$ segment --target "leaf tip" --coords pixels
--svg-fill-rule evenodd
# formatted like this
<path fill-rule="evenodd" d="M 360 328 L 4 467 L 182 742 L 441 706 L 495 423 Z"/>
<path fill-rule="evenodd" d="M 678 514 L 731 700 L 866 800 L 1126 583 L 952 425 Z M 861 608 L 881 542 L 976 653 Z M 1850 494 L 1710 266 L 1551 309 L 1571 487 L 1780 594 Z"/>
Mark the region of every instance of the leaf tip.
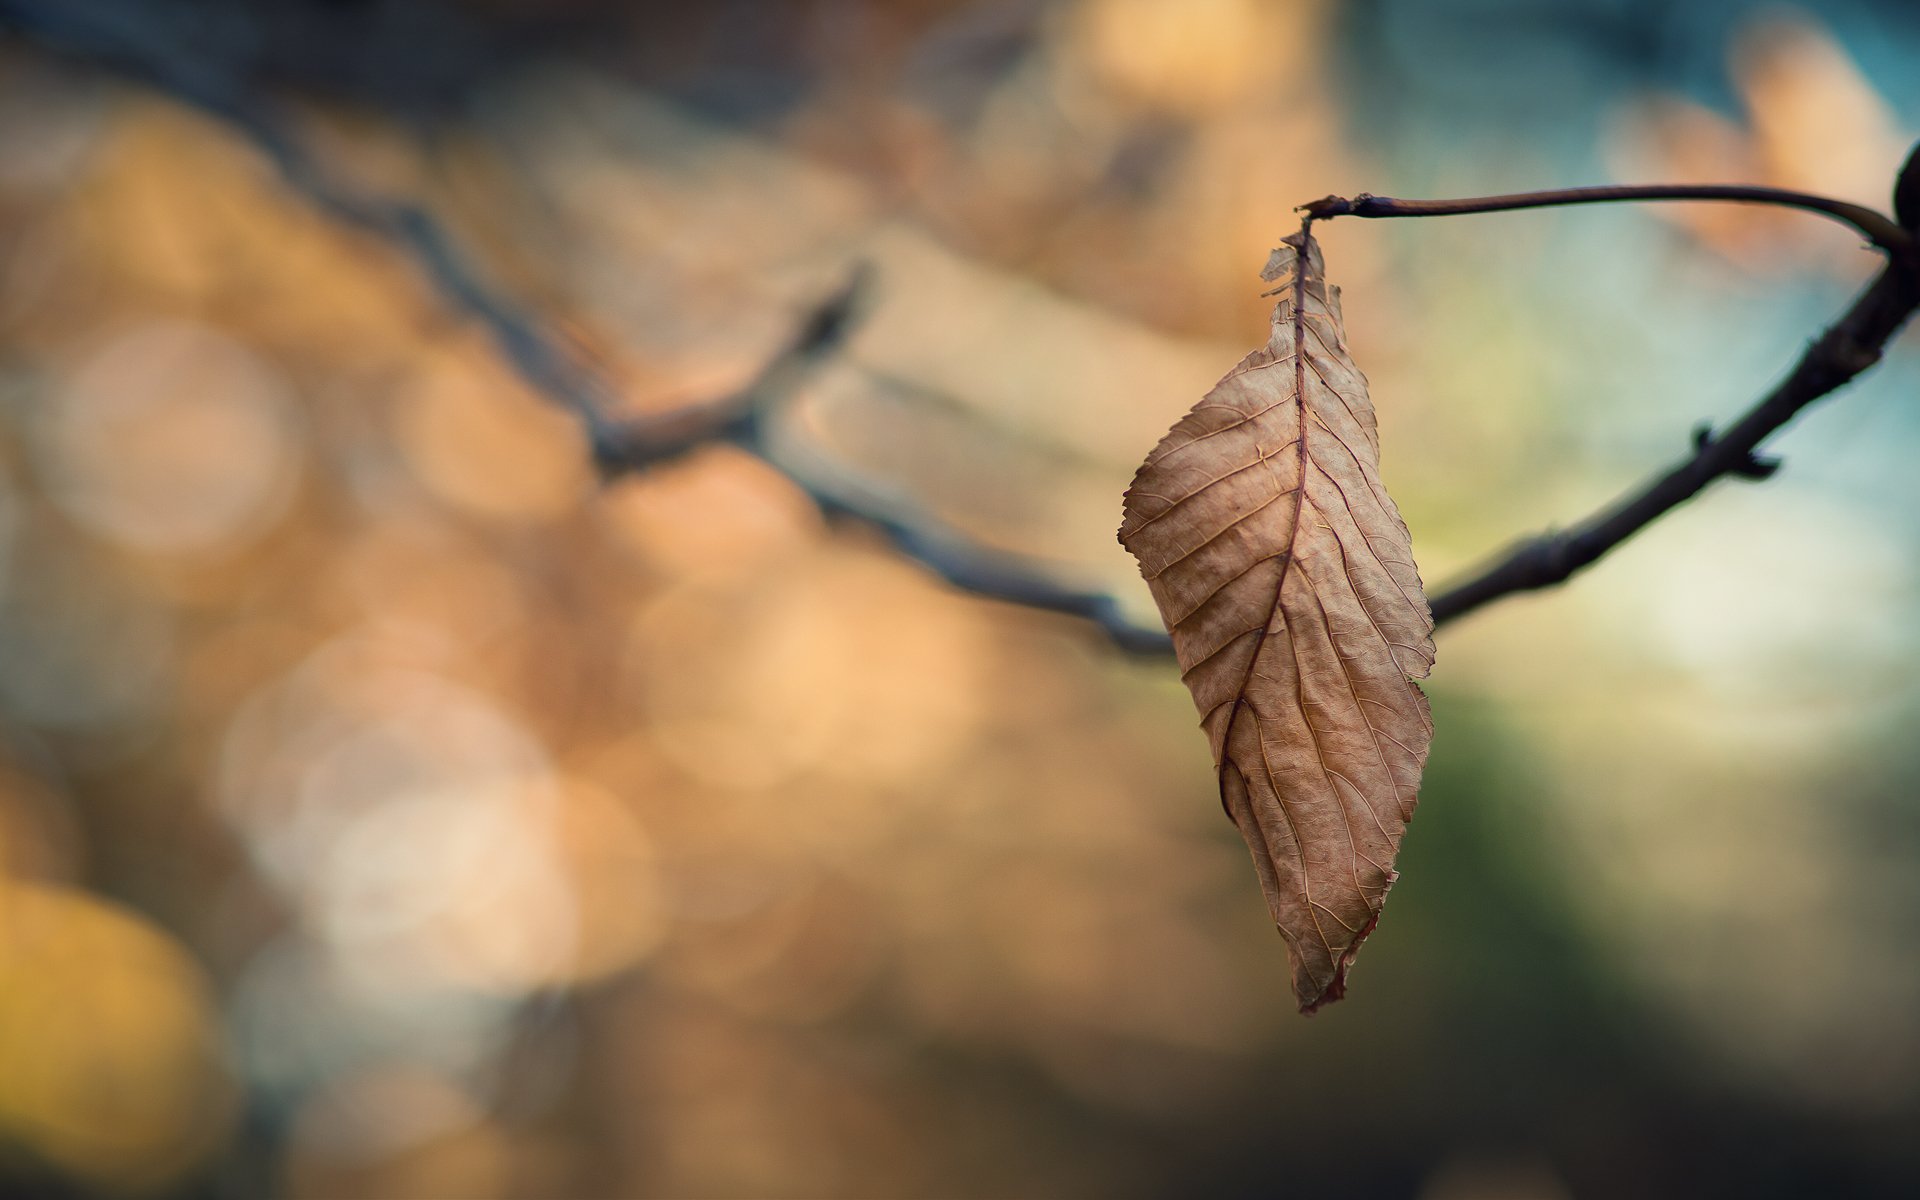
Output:
<path fill-rule="evenodd" d="M 1308 274 L 1317 277 L 1324 275 L 1324 263 L 1317 244 L 1309 232 L 1304 229 L 1281 239 L 1281 244 L 1271 251 L 1268 261 L 1261 273 L 1262 280 L 1274 282 L 1290 278 L 1295 271 L 1300 256 L 1305 254 Z"/>
<path fill-rule="evenodd" d="M 1288 276 L 1292 272 L 1297 253 L 1292 244 L 1293 238 L 1283 239 L 1283 245 L 1273 249 L 1267 262 L 1260 273 L 1263 280 L 1267 282 L 1274 282 Z"/>
<path fill-rule="evenodd" d="M 1312 1016 L 1324 1006 L 1342 999 L 1345 995 L 1348 972 L 1362 944 L 1377 926 L 1380 914 L 1377 909 L 1347 946 L 1339 954 L 1334 964 L 1331 978 L 1322 986 L 1316 985 L 1310 980 L 1296 978 L 1296 997 L 1301 1015 Z M 1388 882 L 1389 888 L 1397 877 L 1397 873 L 1389 873 Z"/>

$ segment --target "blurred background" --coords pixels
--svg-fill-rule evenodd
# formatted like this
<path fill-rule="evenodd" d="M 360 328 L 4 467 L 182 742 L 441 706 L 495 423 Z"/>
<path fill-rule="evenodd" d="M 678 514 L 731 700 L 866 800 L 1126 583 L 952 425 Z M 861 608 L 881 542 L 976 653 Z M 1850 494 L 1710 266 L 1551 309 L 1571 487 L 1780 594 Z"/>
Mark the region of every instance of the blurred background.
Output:
<path fill-rule="evenodd" d="M 1258 269 L 1300 202 L 1331 192 L 1444 197 L 1609 181 L 1748 181 L 1881 205 L 1920 120 L 1920 9 L 1898 0 L 1783 8 L 1730 0 L 877 0 L 681 5 L 535 0 L 3 1 L 0 46 L 0 1196 L 475 1200 L 564 1197 L 1546 1197 L 1902 1195 L 1920 1169 L 1920 473 L 1914 342 L 1776 441 L 1787 467 L 1767 484 L 1723 483 L 1557 593 L 1505 601 L 1443 631 L 1431 691 L 1438 735 L 1398 886 L 1342 1003 L 1302 1020 L 1244 846 L 1221 812 L 1191 702 L 1168 663 L 1120 655 L 1081 622 L 958 594 L 860 525 L 828 521 L 787 475 L 728 445 L 601 484 L 576 419 L 539 392 L 408 245 L 317 200 L 315 183 L 427 211 L 485 284 L 598 371 L 624 414 L 664 413 L 741 387 L 857 261 L 871 265 L 863 322 L 779 417 L 819 463 L 1151 620 L 1151 603 L 1115 538 L 1121 489 L 1147 448 L 1267 330 Z M 1692 427 L 1740 412 L 1877 266 L 1850 232 L 1803 214 L 1682 206 L 1327 225 L 1322 238 L 1382 420 L 1386 468 L 1431 587 L 1533 528 L 1568 522 L 1686 450 Z M 269 110 L 306 172 L 262 134 Z"/>

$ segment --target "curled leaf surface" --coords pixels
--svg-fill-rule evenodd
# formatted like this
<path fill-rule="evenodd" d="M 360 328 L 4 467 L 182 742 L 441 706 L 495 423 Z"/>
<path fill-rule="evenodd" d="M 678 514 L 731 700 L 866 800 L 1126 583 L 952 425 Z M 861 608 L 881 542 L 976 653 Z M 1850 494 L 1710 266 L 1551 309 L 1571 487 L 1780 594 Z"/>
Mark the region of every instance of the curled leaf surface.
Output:
<path fill-rule="evenodd" d="M 1337 291 L 1327 284 L 1319 246 L 1303 231 L 1276 250 L 1263 275 L 1279 284 L 1269 341 L 1230 371 L 1152 450 L 1127 492 L 1120 540 L 1138 560 L 1172 636 L 1176 655 L 1211 742 L 1223 804 L 1247 841 L 1274 920 L 1288 948 L 1296 999 L 1306 1013 L 1343 994 L 1348 966 L 1379 918 L 1403 832 L 1412 815 L 1433 729 L 1426 699 L 1414 681 L 1427 675 L 1433 662 L 1432 621 L 1412 555 L 1409 533 L 1379 477 L 1379 438 L 1366 384 L 1345 345 Z"/>

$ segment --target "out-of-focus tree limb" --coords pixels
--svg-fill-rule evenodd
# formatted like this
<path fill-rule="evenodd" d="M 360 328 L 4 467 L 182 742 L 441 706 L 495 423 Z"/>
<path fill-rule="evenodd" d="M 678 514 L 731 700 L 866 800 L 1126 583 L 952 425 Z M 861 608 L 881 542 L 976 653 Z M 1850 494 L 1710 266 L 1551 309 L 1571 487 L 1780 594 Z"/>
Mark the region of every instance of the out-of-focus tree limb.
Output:
<path fill-rule="evenodd" d="M 1782 381 L 1719 436 L 1705 425 L 1696 430 L 1694 454 L 1568 530 L 1547 532 L 1525 540 L 1472 577 L 1433 597 L 1432 616 L 1438 626 L 1513 593 L 1557 586 L 1722 477 L 1765 479 L 1779 467 L 1779 461 L 1757 455 L 1760 444 L 1807 406 L 1843 386 L 1879 361 L 1885 346 L 1920 306 L 1920 146 L 1914 147 L 1896 179 L 1893 217 L 1865 207 L 1804 193 L 1732 185 L 1581 188 L 1447 201 L 1410 201 L 1365 195 L 1350 199 L 1332 195 L 1302 206 L 1309 222 L 1347 216 L 1378 218 L 1446 216 L 1590 203 L 1711 200 L 1778 205 L 1820 213 L 1858 229 L 1889 257 L 1886 266 L 1853 305 L 1809 346 Z"/>
<path fill-rule="evenodd" d="M 607 477 L 655 466 L 708 443 L 727 442 L 757 455 L 793 480 L 830 516 L 855 518 L 883 531 L 899 549 L 957 587 L 989 598 L 1080 617 L 1097 625 L 1117 647 L 1134 654 L 1165 655 L 1172 649 L 1164 629 L 1131 621 L 1115 595 L 1064 584 L 1045 565 L 983 546 L 903 495 L 858 477 L 796 441 L 777 436 L 772 417 L 844 342 L 870 289 L 864 268 L 806 313 L 789 343 L 742 388 L 727 396 L 658 415 L 622 419 L 611 384 L 531 313 L 491 285 L 435 215 L 413 201 L 365 192 L 333 178 L 293 132 L 293 124 L 271 94 L 251 82 L 244 61 L 223 55 L 223 42 L 182 34 L 177 11 L 126 0 L 0 0 L 0 24 L 47 50 L 106 66 L 220 118 L 262 151 L 292 189 L 341 222 L 381 237 L 415 264 L 445 303 L 482 323 L 527 385 L 578 417 L 597 465 Z"/>

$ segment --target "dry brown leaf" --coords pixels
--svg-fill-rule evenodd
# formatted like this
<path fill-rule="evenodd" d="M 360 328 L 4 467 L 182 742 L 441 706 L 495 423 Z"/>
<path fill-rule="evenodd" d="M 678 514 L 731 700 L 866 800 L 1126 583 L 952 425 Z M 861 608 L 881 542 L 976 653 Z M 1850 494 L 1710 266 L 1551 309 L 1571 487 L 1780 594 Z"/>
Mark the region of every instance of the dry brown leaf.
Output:
<path fill-rule="evenodd" d="M 1328 286 L 1318 245 L 1303 232 L 1274 252 L 1263 277 L 1281 281 L 1269 341 L 1227 374 L 1149 455 L 1126 494 L 1121 542 L 1136 556 L 1171 633 L 1176 653 L 1212 744 L 1223 803 L 1247 840 L 1275 922 L 1288 947 L 1296 996 L 1304 1012 L 1342 996 L 1348 964 L 1378 919 L 1433 732 L 1426 700 L 1413 680 L 1427 676 L 1433 661 L 1432 624 L 1406 527 L 1378 477 L 1378 433 L 1365 382 L 1344 345 L 1337 290 Z"/>

